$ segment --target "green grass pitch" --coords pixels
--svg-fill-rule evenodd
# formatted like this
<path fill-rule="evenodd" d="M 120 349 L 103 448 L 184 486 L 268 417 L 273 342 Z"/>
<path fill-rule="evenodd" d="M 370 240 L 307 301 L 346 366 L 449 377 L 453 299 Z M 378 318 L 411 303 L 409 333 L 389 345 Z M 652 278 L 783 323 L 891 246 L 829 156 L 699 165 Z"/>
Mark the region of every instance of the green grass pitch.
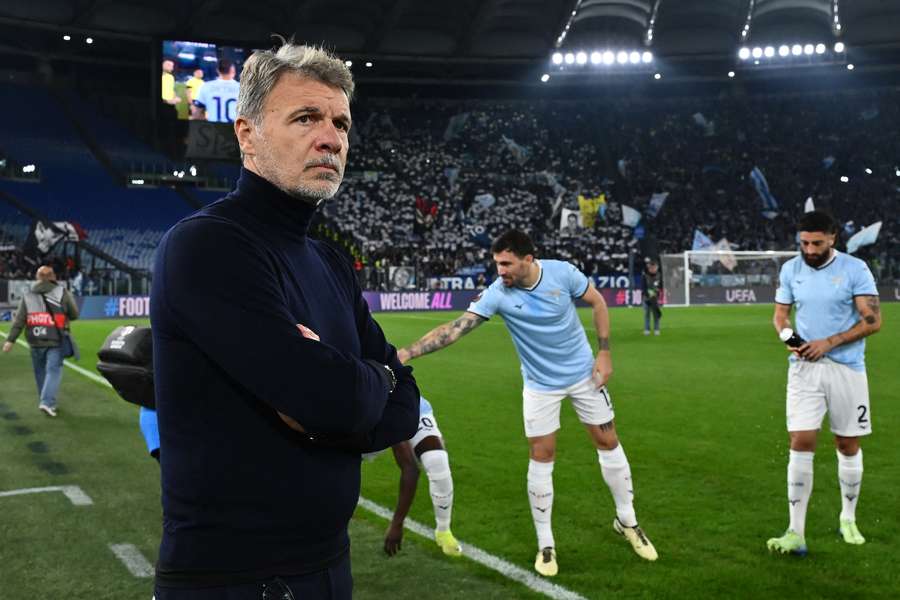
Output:
<path fill-rule="evenodd" d="M 642 562 L 610 528 L 615 508 L 599 473 L 596 454 L 570 406 L 564 407 L 555 472 L 554 526 L 561 572 L 553 581 L 588 598 L 839 597 L 893 598 L 898 594 L 893 575 L 900 521 L 896 500 L 900 490 L 900 400 L 896 358 L 900 352 L 900 304 L 884 305 L 884 330 L 868 340 L 868 366 L 874 434 L 863 442 L 866 467 L 857 519 L 868 543 L 858 548 L 842 544 L 835 532 L 840 505 L 834 450 L 826 426 L 821 436 L 807 526 L 810 555 L 804 559 L 768 555 L 764 540 L 781 533 L 787 524 L 785 481 L 787 437 L 784 427 L 785 352 L 773 334 L 770 306 L 716 307 L 665 310 L 661 337 L 642 337 L 642 314 L 634 309 L 611 310 L 614 373 L 610 386 L 620 438 L 632 464 L 638 517 L 661 555 L 656 564 Z M 147 456 L 137 425 L 137 408 L 117 399 L 111 391 L 67 368 L 60 396 L 60 417 L 54 421 L 39 414 L 27 350 L 19 346 L 0 358 L 0 490 L 75 484 L 94 499 L 94 506 L 75 507 L 59 493 L 0 498 L 0 598 L 151 599 L 151 581 L 132 577 L 108 548 L 108 544 L 133 543 L 151 562 L 155 560 L 160 528 L 158 465 Z M 521 424 L 521 383 L 516 355 L 505 327 L 496 318 L 448 349 L 412 362 L 422 391 L 432 403 L 449 450 L 455 483 L 454 532 L 462 540 L 529 570 L 536 547 L 525 491 L 527 448 Z M 472 562 L 445 559 L 432 543 L 407 532 L 402 556 L 389 560 L 379 551 L 386 522 L 359 510 L 351 525 L 356 598 L 436 598 L 538 598 L 537 594 Z M 377 314 L 391 342 L 401 346 L 456 315 L 452 313 Z M 392 508 L 399 474 L 388 454 L 363 466 L 363 496 Z M 80 365 L 93 370 L 97 348 L 110 330 L 123 321 L 75 322 L 74 328 L 84 355 Z M 424 476 L 410 516 L 429 525 L 434 523 Z M 590 313 L 580 312 L 590 333 Z"/>

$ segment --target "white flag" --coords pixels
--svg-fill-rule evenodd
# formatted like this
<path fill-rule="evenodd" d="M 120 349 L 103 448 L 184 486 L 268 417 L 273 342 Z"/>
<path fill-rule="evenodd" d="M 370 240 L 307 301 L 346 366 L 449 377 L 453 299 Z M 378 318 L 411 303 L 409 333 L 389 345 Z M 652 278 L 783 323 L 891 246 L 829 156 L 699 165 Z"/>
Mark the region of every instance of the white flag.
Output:
<path fill-rule="evenodd" d="M 641 213 L 637 210 L 627 205 L 621 204 L 622 216 L 622 220 L 623 224 L 633 228 L 637 226 L 641 218 Z"/>
<path fill-rule="evenodd" d="M 732 253 L 730 244 L 726 238 L 721 238 L 711 249 L 723 253 L 718 256 L 718 259 L 725 268 L 732 272 L 737 265 L 737 261 L 734 254 Z"/>
<path fill-rule="evenodd" d="M 847 246 L 847 252 L 851 254 L 855 253 L 859 248 L 866 245 L 870 245 L 875 243 L 880 232 L 882 221 L 879 221 L 862 229 L 851 237 L 848 241 Z"/>
<path fill-rule="evenodd" d="M 814 201 L 813 203 L 813 199 L 810 195 L 807 199 L 804 206 L 804 211 L 805 213 L 812 212 L 815 210 Z"/>

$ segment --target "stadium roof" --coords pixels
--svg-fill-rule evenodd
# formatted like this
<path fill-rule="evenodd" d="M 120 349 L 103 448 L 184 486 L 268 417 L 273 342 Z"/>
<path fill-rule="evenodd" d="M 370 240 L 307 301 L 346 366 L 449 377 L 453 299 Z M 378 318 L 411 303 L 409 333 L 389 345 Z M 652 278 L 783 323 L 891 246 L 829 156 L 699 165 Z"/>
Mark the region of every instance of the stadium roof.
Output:
<path fill-rule="evenodd" d="M 894 0 L 359 0 L 32 0 L 0 4 L 0 21 L 8 44 L 13 44 L 11 28 L 35 27 L 59 33 L 67 30 L 150 39 L 171 39 L 223 42 L 250 47 L 269 47 L 272 32 L 310 43 L 322 43 L 347 58 L 397 64 L 410 78 L 432 76 L 447 70 L 461 77 L 471 77 L 478 68 L 490 73 L 499 66 L 523 68 L 541 69 L 557 46 L 561 51 L 619 49 L 648 50 L 661 59 L 678 61 L 733 60 L 741 44 L 844 43 L 849 47 L 890 50 L 892 64 L 900 46 L 900 2 Z"/>

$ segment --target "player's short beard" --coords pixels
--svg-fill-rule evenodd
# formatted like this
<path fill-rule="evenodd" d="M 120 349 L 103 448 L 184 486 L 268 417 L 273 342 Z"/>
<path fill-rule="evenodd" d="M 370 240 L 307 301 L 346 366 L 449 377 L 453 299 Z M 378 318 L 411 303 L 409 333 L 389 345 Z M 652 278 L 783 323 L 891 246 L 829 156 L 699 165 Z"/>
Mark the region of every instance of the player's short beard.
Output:
<path fill-rule="evenodd" d="M 829 247 L 827 250 L 820 254 L 812 256 L 802 253 L 803 258 L 807 265 L 813 268 L 818 268 L 824 265 L 829 259 L 831 255 L 832 249 Z"/>

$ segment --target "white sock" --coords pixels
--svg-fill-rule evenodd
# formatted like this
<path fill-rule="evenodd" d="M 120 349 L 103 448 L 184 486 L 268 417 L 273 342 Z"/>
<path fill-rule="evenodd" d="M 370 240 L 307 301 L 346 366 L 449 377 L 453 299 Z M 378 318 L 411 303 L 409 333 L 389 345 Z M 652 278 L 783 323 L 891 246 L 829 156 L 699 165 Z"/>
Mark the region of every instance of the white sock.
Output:
<path fill-rule="evenodd" d="M 802 537 L 805 537 L 805 522 L 808 503 L 811 495 L 813 484 L 813 466 L 814 452 L 805 452 L 790 450 L 787 474 L 790 523 L 788 527 Z"/>
<path fill-rule="evenodd" d="M 453 484 L 447 452 L 443 449 L 427 451 L 421 454 L 420 461 L 427 475 L 429 482 L 429 490 L 434 510 L 437 531 L 446 531 L 450 529 L 451 516 L 453 501 Z"/>
<path fill-rule="evenodd" d="M 637 523 L 633 502 L 633 485 L 631 475 L 630 466 L 621 444 L 610 450 L 597 450 L 602 475 L 604 480 L 609 488 L 615 503 L 617 516 L 621 524 L 628 527 L 635 527 Z"/>
<path fill-rule="evenodd" d="M 552 474 L 554 466 L 554 462 L 538 462 L 530 458 L 527 479 L 527 491 L 533 519 L 537 535 L 539 549 L 555 546 L 551 523 L 553 499 L 553 489 Z"/>
<path fill-rule="evenodd" d="M 863 458 L 862 449 L 859 449 L 858 453 L 852 456 L 845 456 L 838 451 L 838 474 L 842 498 L 842 510 L 840 515 L 841 519 L 855 520 L 855 511 L 860 491 L 863 472 Z"/>

